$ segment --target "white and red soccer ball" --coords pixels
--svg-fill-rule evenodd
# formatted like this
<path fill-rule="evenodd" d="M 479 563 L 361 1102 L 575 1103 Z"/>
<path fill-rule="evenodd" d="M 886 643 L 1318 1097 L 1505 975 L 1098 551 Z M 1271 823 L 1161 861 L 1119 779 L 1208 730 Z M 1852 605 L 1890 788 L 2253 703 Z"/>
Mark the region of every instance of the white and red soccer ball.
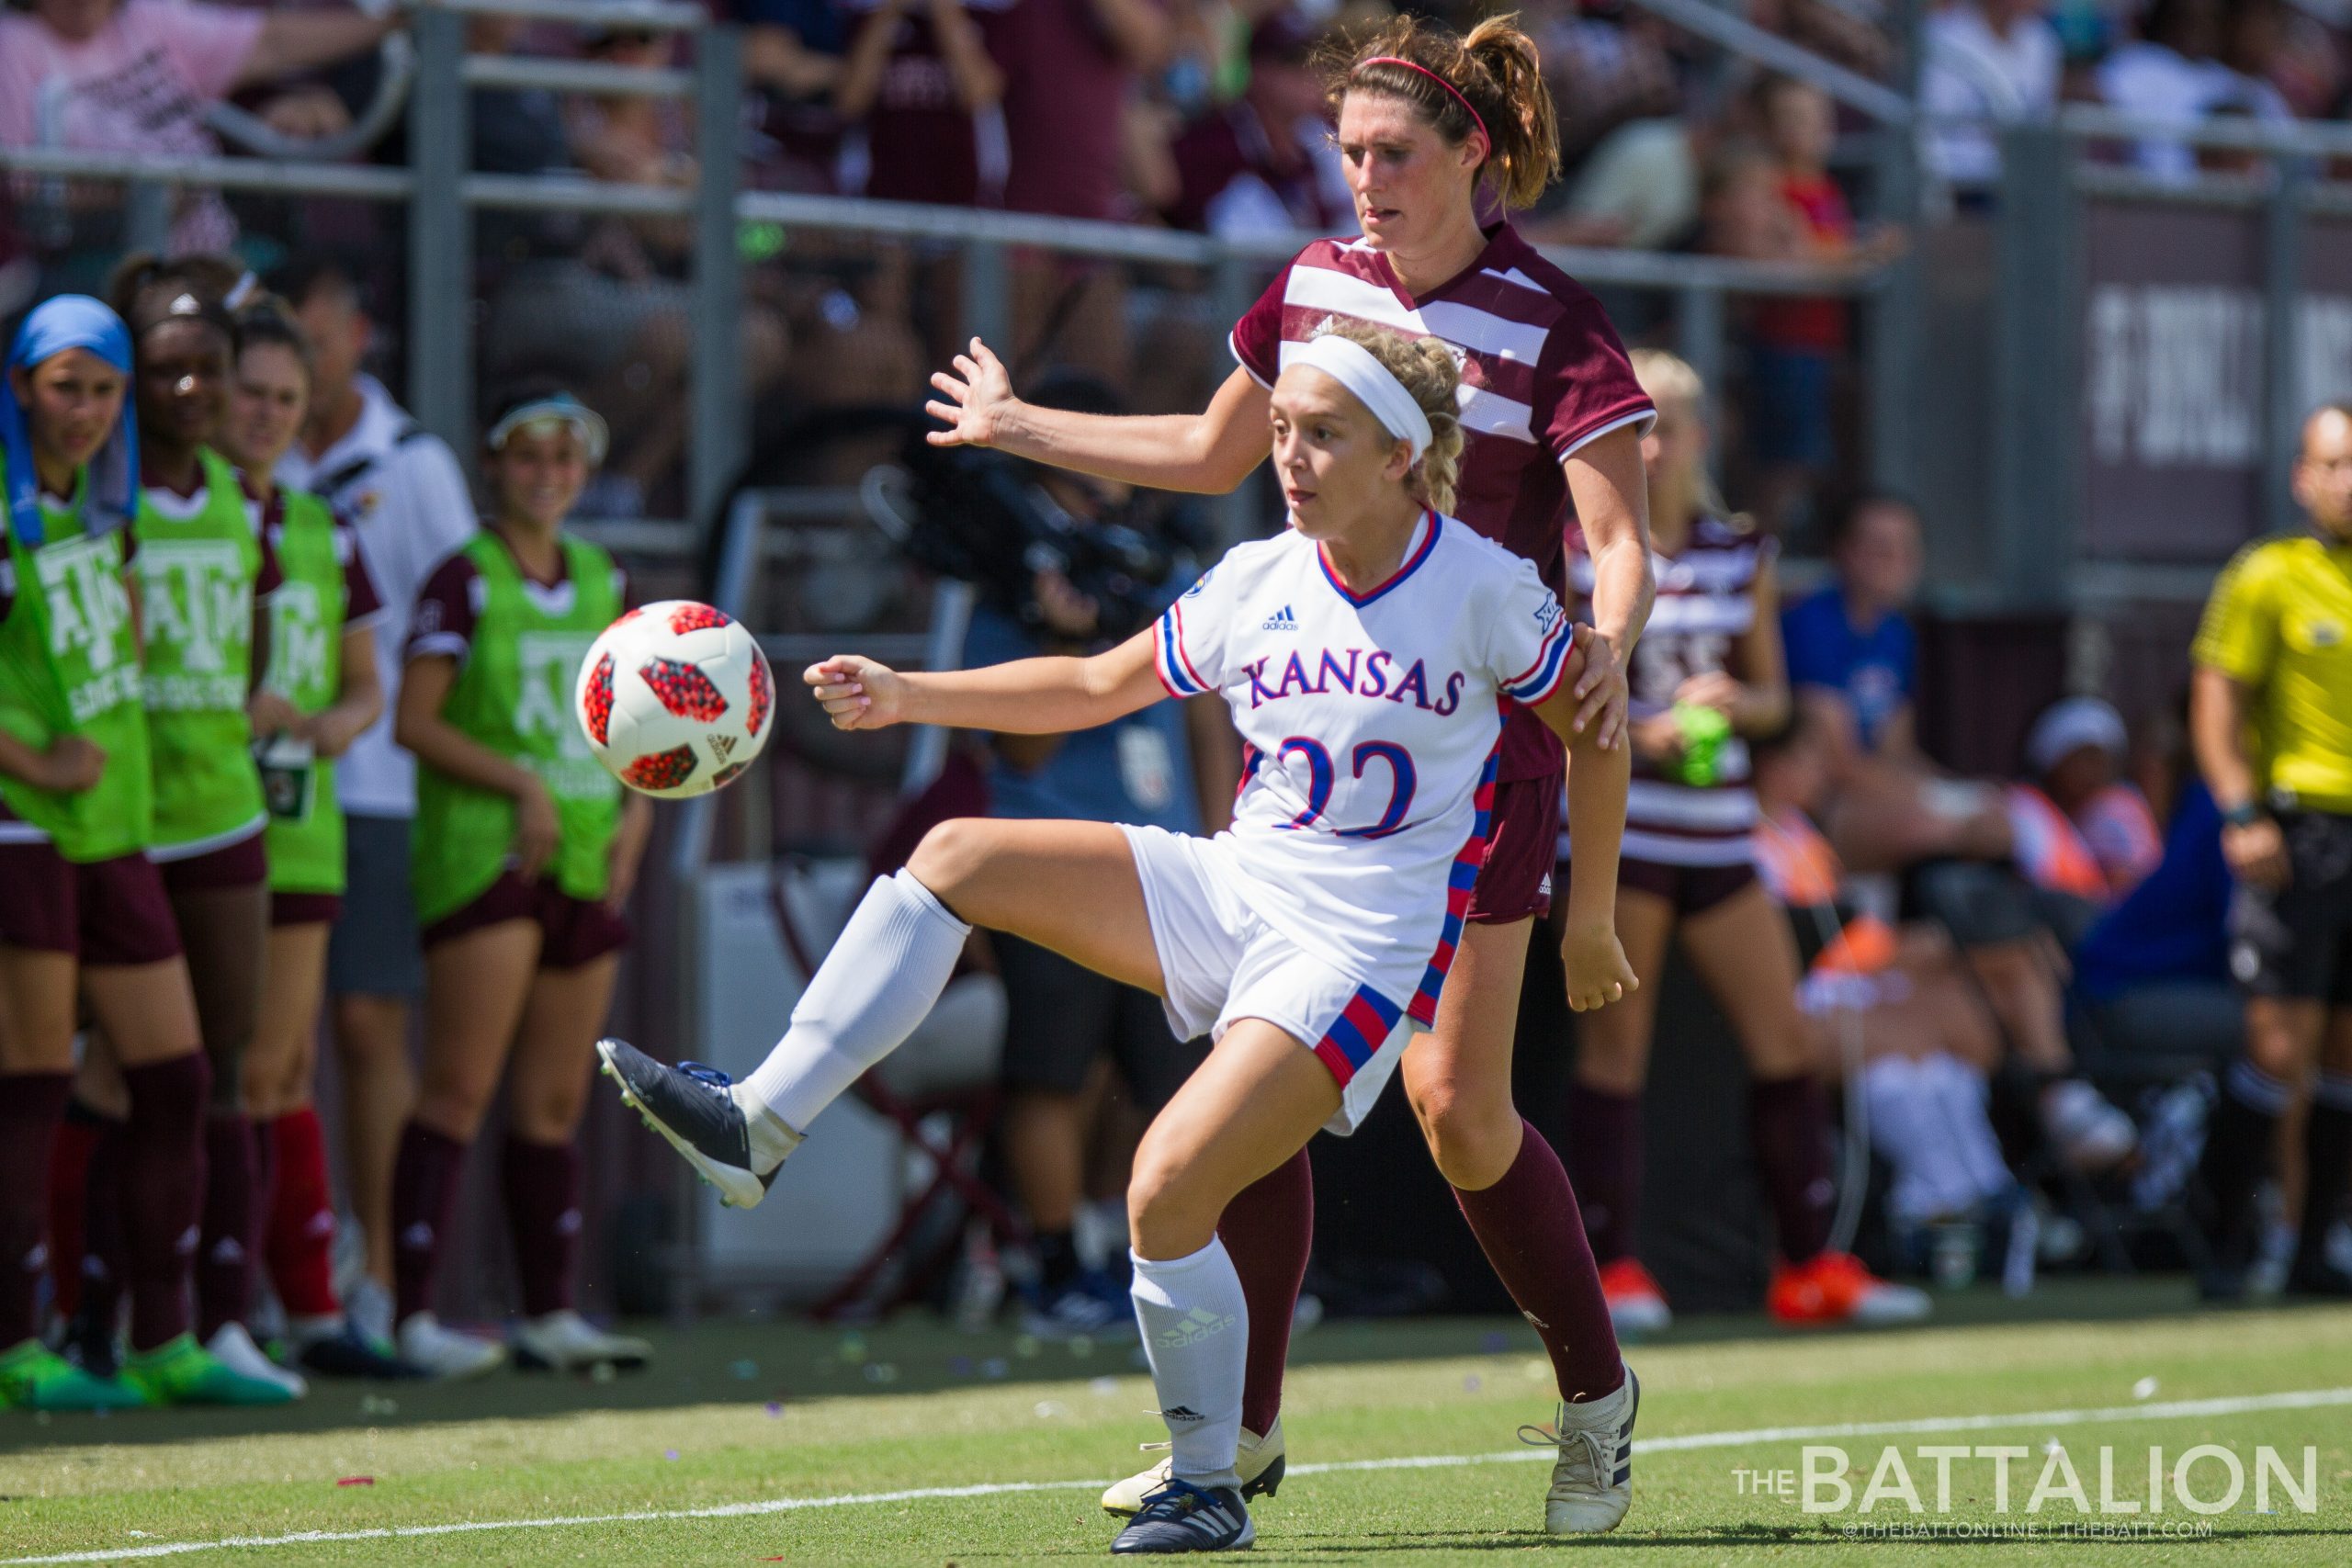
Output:
<path fill-rule="evenodd" d="M 664 601 L 629 611 L 601 634 L 589 650 L 577 677 L 575 698 L 579 722 L 598 760 L 628 786 L 662 798 L 684 798 L 713 791 L 740 775 L 763 750 L 775 724 L 775 685 L 767 660 L 749 629 L 712 606 L 686 601 Z"/>

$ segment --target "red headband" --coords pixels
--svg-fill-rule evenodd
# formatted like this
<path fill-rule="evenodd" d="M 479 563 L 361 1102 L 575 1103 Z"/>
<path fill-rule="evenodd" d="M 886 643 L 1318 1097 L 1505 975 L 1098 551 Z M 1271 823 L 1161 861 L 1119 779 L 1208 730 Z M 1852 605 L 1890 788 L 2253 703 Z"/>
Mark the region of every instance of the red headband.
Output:
<path fill-rule="evenodd" d="M 1436 84 L 1463 107 L 1469 115 L 1475 127 L 1487 141 L 1490 156 L 1494 145 L 1492 136 L 1481 117 L 1464 95 L 1435 72 L 1412 61 L 1395 56 L 1379 56 L 1358 62 L 1355 70 L 1373 64 L 1385 63 L 1399 66 L 1419 73 Z"/>

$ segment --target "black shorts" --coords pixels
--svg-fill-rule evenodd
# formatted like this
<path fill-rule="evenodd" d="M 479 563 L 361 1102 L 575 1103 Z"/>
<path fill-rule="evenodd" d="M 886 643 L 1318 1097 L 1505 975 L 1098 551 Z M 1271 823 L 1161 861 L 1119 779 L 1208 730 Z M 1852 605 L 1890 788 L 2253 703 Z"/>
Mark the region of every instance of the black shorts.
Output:
<path fill-rule="evenodd" d="M 1096 1058 L 1108 1053 L 1139 1103 L 1152 1111 L 1165 1104 L 1207 1054 L 1207 1039 L 1185 1042 L 1175 1039 L 1159 998 L 1097 974 L 1045 948 L 998 932 L 989 936 L 1007 997 L 1006 1036 L 1001 1072 L 1008 1089 L 1073 1094 L 1083 1089 Z"/>
<path fill-rule="evenodd" d="M 2290 867 L 2290 886 L 2272 893 L 2242 885 L 2235 889 L 2230 912 L 2231 967 L 2239 984 L 2252 995 L 2327 1002 L 2335 1007 L 2352 1007 L 2352 815 L 2294 810 L 2277 813 Z"/>
<path fill-rule="evenodd" d="M 1758 878 L 1752 861 L 1724 865 L 1685 865 L 1626 857 L 1620 860 L 1619 888 L 1640 892 L 1669 903 L 1678 918 L 1687 919 L 1702 915 L 1757 884 Z M 1565 862 L 1559 876 L 1568 874 Z"/>

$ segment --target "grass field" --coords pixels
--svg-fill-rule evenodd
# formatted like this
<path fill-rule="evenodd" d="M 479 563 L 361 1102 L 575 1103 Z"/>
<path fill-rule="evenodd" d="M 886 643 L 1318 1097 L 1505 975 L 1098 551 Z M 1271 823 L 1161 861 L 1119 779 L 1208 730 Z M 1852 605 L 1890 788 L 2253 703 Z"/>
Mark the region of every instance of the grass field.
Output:
<path fill-rule="evenodd" d="M 1553 1543 L 1539 1532 L 1548 1450 L 1515 1450 L 1515 1427 L 1549 1419 L 1548 1372 L 1523 1325 L 1461 1320 L 1404 1325 L 1329 1325 L 1297 1342 L 1285 1421 L 1294 1469 L 1279 1497 L 1258 1504 L 1261 1562 L 1490 1563 L 1493 1551 L 1611 1551 L 1635 1563 L 2352 1563 L 2352 1308 L 2189 1314 L 2177 1281 L 2055 1287 L 2025 1323 L 1996 1296 L 1944 1298 L 1941 1325 L 1916 1332 L 1785 1337 L 1755 1321 L 1716 1320 L 1633 1352 L 1645 1386 L 1634 1515 L 1602 1542 Z M 1124 1348 L 1077 1349 L 954 1332 L 913 1316 L 862 1334 L 734 1323 L 662 1337 L 654 1371 L 612 1382 L 503 1377 L 463 1387 L 322 1388 L 293 1412 L 0 1419 L 0 1563 L 149 1560 L 213 1564 L 798 1563 L 929 1564 L 1052 1561 L 1100 1556 L 1113 1533 L 1094 1490 L 1135 1465 L 1135 1442 L 1157 1435 L 1149 1387 Z M 2169 1495 L 2158 1523 L 2211 1534 L 2099 1540 L 2053 1530 L 2146 1521 L 2098 1511 L 2100 1447 L 2114 1449 L 2114 1496 L 2143 1501 L 2150 1446 L 2176 1458 L 2200 1442 L 2231 1448 L 2246 1470 L 2245 1495 L 2223 1513 L 2199 1517 Z M 1845 1450 L 1854 1506 L 1808 1515 L 1795 1498 L 1743 1492 L 1741 1472 L 1798 1471 L 1805 1442 Z M 2007 1515 L 1995 1512 L 1990 1459 L 1953 1461 L 1949 1512 L 1936 1511 L 1935 1461 L 1917 1450 L 1937 1445 L 2018 1445 Z M 2272 1482 L 2267 1515 L 2253 1505 L 2257 1444 L 2278 1450 L 2300 1483 L 2306 1445 L 2317 1448 L 2314 1512 Z M 2053 1441 L 2064 1447 L 2094 1512 L 2063 1497 L 2026 1511 Z M 1857 1507 L 1888 1444 L 1896 1446 L 1925 1511 L 1891 1500 Z M 1891 1519 L 1903 1529 L 1942 1526 L 1942 1539 L 1858 1539 L 1851 1527 Z M 2190 1474 L 2194 1494 L 2210 1503 L 2225 1490 L 2224 1462 L 2208 1457 Z M 2030 1540 L 1951 1533 L 2003 1525 L 2042 1530 Z M 1790 1433 L 1859 1424 L 1871 1432 Z"/>

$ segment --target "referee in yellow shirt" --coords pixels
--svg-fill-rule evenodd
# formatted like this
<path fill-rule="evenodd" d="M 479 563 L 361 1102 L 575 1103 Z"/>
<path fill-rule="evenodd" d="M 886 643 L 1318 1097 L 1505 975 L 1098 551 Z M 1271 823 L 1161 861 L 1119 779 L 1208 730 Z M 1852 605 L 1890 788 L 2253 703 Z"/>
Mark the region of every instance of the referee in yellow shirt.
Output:
<path fill-rule="evenodd" d="M 2259 541 L 2240 552 L 2215 584 L 2193 648 L 2191 731 L 2199 769 L 2224 817 L 2222 848 L 2238 884 L 2231 912 L 2232 966 L 2246 995 L 2245 1053 L 2227 1069 L 2200 1168 L 2215 1259 L 2199 1282 L 2209 1298 L 2239 1295 L 2256 1238 L 2253 1200 L 2293 1089 L 2318 1066 L 2307 1131 L 2305 1201 L 2289 1291 L 2301 1294 L 2352 1295 L 2352 1280 L 2326 1265 L 2324 1238 L 2341 1208 L 2352 1154 L 2352 405 L 2324 406 L 2305 423 L 2292 491 L 2314 526 L 2308 535 Z"/>

